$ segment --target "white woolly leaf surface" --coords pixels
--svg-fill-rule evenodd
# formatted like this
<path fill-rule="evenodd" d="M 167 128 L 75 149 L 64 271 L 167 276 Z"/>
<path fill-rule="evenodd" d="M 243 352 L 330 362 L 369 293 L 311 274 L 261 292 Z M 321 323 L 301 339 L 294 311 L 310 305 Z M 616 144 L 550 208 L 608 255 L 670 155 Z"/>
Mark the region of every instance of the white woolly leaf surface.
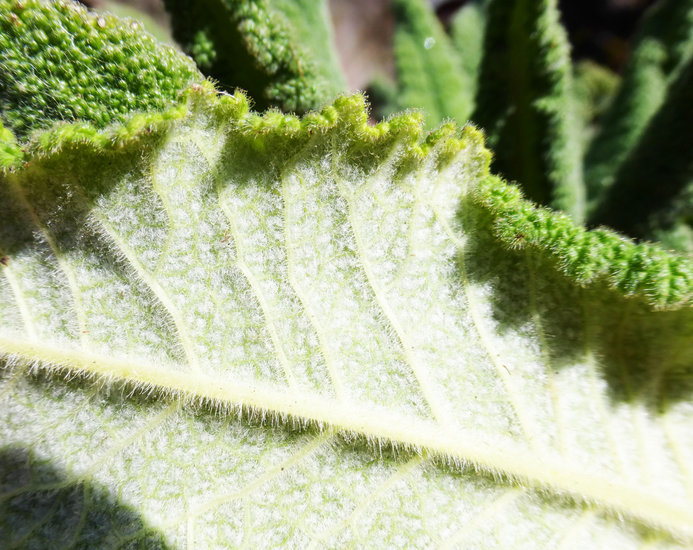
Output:
<path fill-rule="evenodd" d="M 5 359 L 0 386 L 0 538 L 10 547 L 287 547 L 614 548 L 685 546 L 693 541 L 693 408 L 690 402 L 690 313 L 657 312 L 599 286 L 581 290 L 537 252 L 508 250 L 491 238 L 489 216 L 469 195 L 485 173 L 482 147 L 472 138 L 451 158 L 443 158 L 444 140 L 418 163 L 407 164 L 404 138 L 370 152 L 347 128 L 322 131 L 296 146 L 279 138 L 255 141 L 198 105 L 139 151 L 136 144 L 119 152 L 70 149 L 34 161 L 0 180 L 0 250 L 7 259 L 0 272 L 0 351 Z"/>

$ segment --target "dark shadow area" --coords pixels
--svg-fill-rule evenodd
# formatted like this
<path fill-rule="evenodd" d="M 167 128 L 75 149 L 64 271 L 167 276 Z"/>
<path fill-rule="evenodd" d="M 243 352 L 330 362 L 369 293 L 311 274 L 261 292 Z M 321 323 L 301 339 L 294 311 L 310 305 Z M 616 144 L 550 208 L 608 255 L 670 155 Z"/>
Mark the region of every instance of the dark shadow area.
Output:
<path fill-rule="evenodd" d="M 493 221 L 486 211 L 467 200 L 461 204 L 458 216 L 465 234 L 475 236 L 468 240 L 467 249 L 457 257 L 460 280 L 466 275 L 471 282 L 490 285 L 493 314 L 501 333 L 512 330 L 532 335 L 542 332 L 551 367 L 558 370 L 583 361 L 591 354 L 596 361 L 600 373 L 608 383 L 611 396 L 615 401 L 639 401 L 655 412 L 662 412 L 672 402 L 690 399 L 693 392 L 693 312 L 690 308 L 676 311 L 654 311 L 639 299 L 627 298 L 598 281 L 582 289 L 560 272 L 555 260 L 547 252 L 522 246 L 523 235 L 517 235 L 517 247 L 513 250 L 493 236 Z"/>
<path fill-rule="evenodd" d="M 654 0 L 559 0 L 561 20 L 567 30 L 572 48 L 573 59 L 591 59 L 616 71 L 621 70 L 630 53 L 630 41 L 645 11 L 654 4 Z"/>
<path fill-rule="evenodd" d="M 103 549 L 114 548 L 151 550 L 170 548 L 161 535 L 153 531 L 148 531 L 133 541 L 123 542 L 128 536 L 146 528 L 144 521 L 134 509 L 115 500 L 104 487 L 81 481 L 71 482 L 66 474 L 49 462 L 41 460 L 22 447 L 5 447 L 0 450 L 0 547 L 6 550 L 15 549 L 58 549 L 62 548 L 87 549 Z"/>

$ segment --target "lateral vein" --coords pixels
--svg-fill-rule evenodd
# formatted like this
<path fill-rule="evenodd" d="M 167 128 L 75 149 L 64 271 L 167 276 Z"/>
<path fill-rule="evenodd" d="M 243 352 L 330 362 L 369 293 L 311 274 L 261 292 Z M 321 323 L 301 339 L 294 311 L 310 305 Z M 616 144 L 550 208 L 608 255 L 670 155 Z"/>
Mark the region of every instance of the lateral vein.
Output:
<path fill-rule="evenodd" d="M 199 361 L 192 342 L 188 335 L 188 328 L 182 316 L 168 294 L 152 275 L 151 276 L 137 258 L 135 253 L 104 217 L 94 210 L 93 215 L 112 242 L 132 267 L 143 282 L 152 292 L 170 315 L 177 330 L 183 350 L 189 365 L 194 371 L 200 371 Z"/>
<path fill-rule="evenodd" d="M 81 298 L 81 294 L 73 269 L 68 263 L 50 231 L 40 220 L 34 208 L 26 196 L 19 183 L 12 178 L 8 178 L 11 188 L 19 200 L 26 209 L 32 221 L 37 229 L 45 239 L 48 245 L 56 259 L 58 266 L 65 276 L 67 280 L 73 304 L 78 326 L 78 337 L 85 350 L 88 346 L 88 338 L 87 321 Z"/>
<path fill-rule="evenodd" d="M 408 365 L 413 373 L 434 416 L 440 422 L 446 424 L 452 424 L 452 416 L 449 410 L 438 399 L 436 390 L 426 376 L 425 371 L 410 351 L 414 347 L 408 344 L 405 330 L 385 298 L 385 292 L 374 273 L 371 265 L 367 258 L 362 236 L 354 216 L 355 207 L 353 201 L 353 197 L 337 181 L 337 187 L 341 195 L 347 203 L 348 217 L 356 245 L 364 272 L 371 287 L 377 303 L 395 332 L 403 351 Z"/>

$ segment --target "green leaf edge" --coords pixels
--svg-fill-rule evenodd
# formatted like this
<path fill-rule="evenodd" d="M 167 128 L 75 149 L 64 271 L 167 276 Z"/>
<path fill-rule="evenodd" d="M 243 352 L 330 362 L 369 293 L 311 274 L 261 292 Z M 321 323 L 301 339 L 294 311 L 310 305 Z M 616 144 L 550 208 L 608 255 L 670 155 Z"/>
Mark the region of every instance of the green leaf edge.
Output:
<path fill-rule="evenodd" d="M 372 126 L 368 122 L 368 107 L 363 95 L 342 96 L 320 111 L 308 113 L 301 118 L 274 110 L 260 114 L 251 111 L 248 98 L 240 91 L 231 95 L 219 93 L 209 81 L 189 87 L 178 105 L 161 112 L 135 114 L 123 124 L 115 124 L 101 130 L 88 123 L 64 123 L 38 134 L 20 148 L 11 132 L 5 128 L 0 128 L 0 174 L 19 171 L 32 160 L 55 155 L 64 149 L 86 148 L 98 151 L 114 150 L 134 145 L 144 137 L 165 131 L 169 124 L 184 117 L 196 104 L 222 123 L 230 124 L 251 140 L 256 149 L 268 152 L 304 143 L 316 133 L 325 133 L 340 126 L 347 127 L 353 153 L 372 156 L 374 147 L 386 147 L 396 141 L 404 148 L 400 170 L 422 161 L 434 147 L 440 164 L 444 164 L 471 142 L 477 145 L 483 180 L 471 191 L 471 200 L 491 215 L 494 234 L 507 248 L 519 250 L 529 247 L 547 256 L 557 269 L 581 287 L 604 285 L 623 296 L 641 301 L 656 310 L 672 310 L 693 306 L 693 260 L 689 256 L 668 251 L 653 243 L 638 243 L 606 228 L 588 230 L 572 221 L 567 215 L 536 205 L 525 198 L 519 188 L 488 172 L 493 154 L 485 148 L 483 132 L 471 125 L 464 126 L 461 131 L 452 123 L 446 123 L 424 136 L 423 115 L 418 112 L 405 112 Z"/>

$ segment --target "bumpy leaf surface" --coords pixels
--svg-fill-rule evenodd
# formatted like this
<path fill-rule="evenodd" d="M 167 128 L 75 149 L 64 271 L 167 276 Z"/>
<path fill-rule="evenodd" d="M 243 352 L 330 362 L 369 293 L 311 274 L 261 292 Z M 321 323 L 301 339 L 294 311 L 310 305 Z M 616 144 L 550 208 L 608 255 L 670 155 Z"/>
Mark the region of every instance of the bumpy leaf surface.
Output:
<path fill-rule="evenodd" d="M 258 110 L 274 107 L 287 111 L 301 113 L 318 108 L 331 101 L 345 86 L 332 41 L 330 23 L 325 0 L 164 0 L 170 14 L 175 37 L 195 60 L 203 72 L 217 81 L 221 87 L 230 91 L 239 87 L 250 94 Z"/>
<path fill-rule="evenodd" d="M 26 150 L 0 178 L 0 349 L 3 359 L 0 388 L 0 538 L 11 546 L 188 547 L 480 547 L 485 548 L 687 546 L 693 539 L 693 455 L 691 263 L 604 232 L 584 232 L 567 219 L 523 202 L 517 190 L 488 175 L 489 157 L 476 130 L 445 127 L 420 142 L 420 122 L 412 115 L 369 128 L 361 98 L 348 98 L 302 120 L 277 114 L 254 115 L 240 96 L 216 98 L 198 87 L 171 118 L 153 117 L 125 139 L 83 126 L 63 126 Z"/>
<path fill-rule="evenodd" d="M 111 15 L 89 14 L 86 9 L 75 2 L 43 2 L 35 0 L 0 0 L 0 119 L 22 139 L 34 130 L 49 127 L 57 121 L 85 120 L 99 127 L 131 117 L 134 112 L 162 110 L 178 102 L 180 95 L 191 83 L 204 80 L 192 61 L 174 48 L 160 43 L 144 32 L 140 24 L 133 20 L 122 21 Z"/>
<path fill-rule="evenodd" d="M 566 32 L 561 25 L 556 0 L 491 0 L 487 6 L 487 25 L 484 40 L 484 55 L 481 66 L 475 109 L 472 120 L 486 130 L 495 155 L 494 168 L 507 177 L 520 183 L 530 199 L 570 213 L 577 222 L 584 218 L 585 194 L 583 186 L 580 129 L 575 112 L 575 100 L 572 87 L 572 69 Z"/>

